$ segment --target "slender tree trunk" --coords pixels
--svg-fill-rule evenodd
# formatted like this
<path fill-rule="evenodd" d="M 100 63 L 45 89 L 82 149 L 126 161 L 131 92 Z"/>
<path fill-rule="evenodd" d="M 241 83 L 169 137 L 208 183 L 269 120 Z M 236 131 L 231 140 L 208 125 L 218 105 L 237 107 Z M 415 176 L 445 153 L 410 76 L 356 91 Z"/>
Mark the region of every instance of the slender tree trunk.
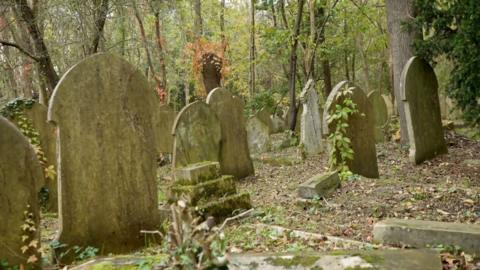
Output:
<path fill-rule="evenodd" d="M 316 27 L 317 29 L 316 18 L 316 10 L 315 6 L 316 0 L 308 0 L 309 13 L 310 31 L 309 43 L 306 50 L 305 57 L 304 65 L 306 70 L 306 82 L 310 79 L 315 77 L 315 62 L 314 49 L 315 43 L 317 39 L 317 34 Z"/>
<path fill-rule="evenodd" d="M 354 83 L 355 83 L 356 77 L 356 70 L 355 72 L 356 66 L 355 68 L 356 64 L 356 50 L 354 49 L 352 50 L 351 65 L 352 65 L 351 70 L 351 82 Z"/>
<path fill-rule="evenodd" d="M 194 11 L 195 15 L 194 26 L 194 32 L 197 38 L 200 38 L 202 35 L 203 37 L 203 24 L 201 8 L 201 0 L 194 0 Z"/>
<path fill-rule="evenodd" d="M 255 93 L 255 63 L 256 59 L 255 34 L 255 0 L 251 0 L 250 3 L 250 55 L 249 60 L 250 64 L 249 77 L 249 90 L 250 98 L 253 98 Z"/>
<path fill-rule="evenodd" d="M 322 68 L 323 72 L 324 84 L 325 90 L 324 88 L 325 93 L 325 97 L 329 97 L 328 96 L 332 90 L 331 71 L 330 64 L 328 59 L 326 59 L 322 61 Z"/>
<path fill-rule="evenodd" d="M 281 15 L 284 28 L 285 29 L 289 29 L 288 22 L 285 11 L 285 4 L 284 0 L 279 0 L 279 5 L 280 13 Z"/>
<path fill-rule="evenodd" d="M 16 6 L 16 10 L 21 18 L 25 23 L 27 27 L 28 32 L 32 41 L 33 45 L 35 51 L 39 66 L 39 70 L 42 76 L 46 83 L 47 89 L 41 89 L 40 94 L 40 100 L 39 102 L 46 105 L 51 94 L 57 83 L 59 79 L 58 75 L 54 68 L 50 55 L 46 46 L 44 42 L 43 35 L 40 31 L 36 21 L 35 15 L 32 10 L 29 6 L 26 0 L 15 0 Z"/>
<path fill-rule="evenodd" d="M 344 52 L 344 62 L 345 74 L 346 80 L 350 81 L 349 67 L 348 54 L 349 54 L 348 49 L 349 48 L 345 47 Z M 344 33 L 344 37 L 346 41 L 348 37 L 348 27 L 346 17 L 347 15 L 346 8 L 344 8 L 344 29 L 343 27 Z"/>
<path fill-rule="evenodd" d="M 155 11 L 154 13 L 155 19 L 155 29 L 156 41 L 159 54 L 160 75 L 161 79 L 161 86 L 166 93 L 167 90 L 167 74 L 165 60 L 165 47 L 164 45 L 165 39 L 162 38 L 161 25 L 160 20 L 160 16 L 159 11 Z M 167 100 L 168 102 L 170 98 L 170 94 L 167 94 Z"/>
<path fill-rule="evenodd" d="M 95 0 L 94 3 L 95 10 L 94 19 L 95 19 L 94 26 L 95 31 L 93 37 L 92 43 L 89 49 L 89 54 L 93 54 L 97 52 L 98 50 L 99 44 L 101 39 L 103 35 L 103 31 L 107 16 L 108 12 L 108 8 L 109 2 L 108 0 Z"/>
<path fill-rule="evenodd" d="M 14 69 L 10 62 L 10 48 L 7 46 L 0 46 L 0 54 L 3 54 L 4 58 L 4 69 L 6 74 L 8 78 L 10 87 L 4 87 L 10 90 L 11 93 L 0 93 L 0 97 L 5 94 L 8 98 L 17 97 L 18 95 L 17 90 L 18 86 L 16 81 Z M 0 39 L 9 40 L 10 38 L 8 32 L 4 30 L 8 27 L 7 21 L 3 15 L 5 11 L 2 9 L 0 12 L 0 29 L 2 29 L 5 31 L 0 31 Z"/>
<path fill-rule="evenodd" d="M 272 13 L 272 17 L 273 27 L 276 28 L 277 28 L 278 24 L 277 23 L 277 17 L 275 8 L 274 1 L 271 1 L 270 4 L 271 11 Z"/>
<path fill-rule="evenodd" d="M 403 23 L 408 21 L 414 17 L 413 0 L 405 0 L 401 1 L 395 0 L 386 0 L 387 22 L 390 46 L 393 63 L 392 62 L 393 72 L 393 81 L 395 98 L 397 102 L 397 109 L 399 114 L 400 122 L 401 144 L 404 145 L 408 143 L 408 136 L 406 124 L 405 110 L 401 98 L 400 81 L 400 77 L 405 64 L 413 55 L 412 45 L 415 40 L 421 38 L 421 33 L 407 32 L 402 25 Z"/>
<path fill-rule="evenodd" d="M 289 88 L 289 99 L 290 103 L 289 114 L 289 129 L 294 131 L 295 129 L 297 118 L 296 91 L 296 86 L 295 88 L 296 80 L 297 54 L 297 49 L 299 40 L 298 39 L 299 35 L 304 4 L 305 0 L 298 0 L 298 7 L 296 19 L 294 28 L 293 37 L 293 42 L 291 50 L 290 59 L 290 65 Z"/>

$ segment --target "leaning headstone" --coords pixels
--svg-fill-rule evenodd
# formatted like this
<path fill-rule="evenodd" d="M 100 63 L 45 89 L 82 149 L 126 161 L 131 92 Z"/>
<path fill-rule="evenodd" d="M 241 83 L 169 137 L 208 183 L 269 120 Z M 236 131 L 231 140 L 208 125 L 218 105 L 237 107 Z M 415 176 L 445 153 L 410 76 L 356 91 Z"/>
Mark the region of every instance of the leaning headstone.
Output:
<path fill-rule="evenodd" d="M 322 197 L 324 198 L 328 196 L 340 186 L 340 179 L 338 174 L 335 170 L 334 172 L 329 172 L 322 174 L 316 175 L 309 179 L 298 187 L 298 193 L 301 198 L 308 199 L 312 199 L 316 197 Z"/>
<path fill-rule="evenodd" d="M 225 175 L 232 175 L 239 179 L 254 174 L 254 170 L 248 146 L 244 115 L 244 105 L 242 100 L 234 96 L 227 90 L 220 88 L 216 88 L 210 92 L 207 98 L 207 103 L 215 113 L 219 121 L 221 129 L 220 156 L 219 160 L 221 168 L 221 173 Z"/>
<path fill-rule="evenodd" d="M 188 166 L 186 165 L 207 161 L 219 162 L 220 152 L 221 128 L 218 118 L 213 110 L 205 103 L 201 101 L 197 101 L 188 105 L 180 111 L 175 120 L 172 131 L 174 137 L 173 168 Z"/>
<path fill-rule="evenodd" d="M 373 231 L 374 240 L 381 243 L 397 245 L 402 246 L 406 245 L 418 248 L 441 245 L 458 246 L 468 253 L 480 255 L 480 225 L 476 224 L 470 224 L 454 223 L 431 221 L 394 219 L 388 219 L 375 224 Z"/>
<path fill-rule="evenodd" d="M 20 131 L 19 131 L 12 123 L 0 116 L 0 221 L 0 259 L 7 261 L 10 266 L 17 266 L 21 264 L 26 266 L 30 256 L 34 256 L 40 262 L 38 251 L 40 247 L 39 216 L 38 196 L 39 185 L 43 180 L 43 175 L 42 170 L 35 153 L 30 144 Z M 26 246 L 28 250 L 22 251 L 23 246 Z M 37 243 L 30 246 L 33 240 Z M 28 238 L 22 239 L 24 234 Z"/>
<path fill-rule="evenodd" d="M 409 157 L 411 162 L 417 164 L 441 154 L 447 153 L 447 148 L 442 127 L 438 93 L 438 83 L 434 71 L 426 61 L 416 57 L 412 57 L 405 66 L 400 81 L 401 95 L 405 110 L 410 149 Z"/>
<path fill-rule="evenodd" d="M 248 118 L 246 127 L 247 131 L 247 139 L 250 153 L 263 153 L 268 151 L 271 149 L 270 134 L 268 126 L 266 125 L 260 120 L 255 116 Z"/>
<path fill-rule="evenodd" d="M 388 121 L 388 112 L 387 107 L 383 98 L 379 91 L 371 91 L 367 96 L 369 101 L 372 106 L 372 110 L 375 124 L 374 130 L 375 142 L 383 142 L 385 139 L 384 129 Z"/>
<path fill-rule="evenodd" d="M 270 117 L 270 114 L 268 110 L 264 108 L 263 108 L 254 115 L 267 126 L 268 126 L 269 130 L 269 134 L 275 133 L 274 132 L 274 128 L 272 120 Z"/>
<path fill-rule="evenodd" d="M 140 230 L 156 230 L 159 224 L 158 211 L 157 186 L 155 181 L 156 155 L 151 110 L 156 99 L 155 94 L 148 86 L 146 78 L 130 64 L 121 58 L 110 54 L 96 54 L 81 61 L 65 73 L 54 90 L 49 106 L 48 119 L 58 127 L 58 162 L 60 230 L 57 240 L 69 248 L 76 246 L 85 247 L 90 246 L 98 248 L 101 254 L 129 252 L 146 244 Z"/>
<path fill-rule="evenodd" d="M 157 146 L 157 153 L 173 153 L 173 137 L 171 133 L 172 128 L 175 118 L 175 111 L 168 105 L 161 105 L 155 104 L 156 114 L 153 114 L 154 124 L 155 137 L 155 141 Z"/>
<path fill-rule="evenodd" d="M 303 105 L 303 110 L 300 121 L 301 121 L 300 143 L 303 144 L 305 150 L 307 154 L 313 155 L 317 154 L 321 152 L 321 140 L 322 136 L 321 131 L 321 123 L 319 107 L 318 102 L 318 96 L 315 87 L 314 80 L 310 79 L 305 86 L 300 96 L 300 99 Z"/>
<path fill-rule="evenodd" d="M 337 98 L 340 92 L 349 89 L 353 93 L 349 96 L 356 105 L 358 112 L 350 116 L 347 121 L 348 127 L 346 131 L 346 135 L 351 141 L 350 145 L 354 152 L 354 156 L 352 160 L 347 160 L 347 165 L 351 172 L 370 178 L 378 178 L 379 176 L 375 144 L 374 131 L 374 121 L 372 113 L 371 105 L 366 96 L 363 90 L 355 86 L 349 87 L 348 81 L 343 81 L 336 85 L 328 97 L 326 102 L 323 116 L 326 123 L 324 126 L 324 131 L 328 137 L 329 132 L 335 129 L 334 123 L 328 124 L 328 117 L 335 109 L 337 104 L 343 103 L 342 98 Z"/>

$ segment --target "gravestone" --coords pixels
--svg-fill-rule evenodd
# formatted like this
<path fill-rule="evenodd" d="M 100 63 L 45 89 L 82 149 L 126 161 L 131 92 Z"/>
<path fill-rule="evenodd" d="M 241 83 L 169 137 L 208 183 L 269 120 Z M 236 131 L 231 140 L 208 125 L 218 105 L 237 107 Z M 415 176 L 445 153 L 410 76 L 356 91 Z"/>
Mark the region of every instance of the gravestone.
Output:
<path fill-rule="evenodd" d="M 356 105 L 358 112 L 350 116 L 347 122 L 349 124 L 345 135 L 351 140 L 351 147 L 354 152 L 354 158 L 346 162 L 351 172 L 370 178 L 378 178 L 379 176 L 376 153 L 374 133 L 374 122 L 371 105 L 366 95 L 363 90 L 356 86 L 350 86 L 347 81 L 343 81 L 336 85 L 328 97 L 325 105 L 324 114 L 324 121 L 328 124 L 327 120 L 330 114 L 334 110 L 336 105 L 342 103 L 342 98 L 337 99 L 338 92 L 343 91 L 348 89 L 352 91 L 350 98 Z M 335 129 L 334 123 L 324 125 L 326 134 Z"/>
<path fill-rule="evenodd" d="M 48 119 L 58 127 L 57 145 L 58 153 L 59 207 L 60 229 L 57 240 L 68 248 L 76 245 L 82 247 L 90 246 L 99 248 L 99 254 L 130 252 L 144 245 L 146 241 L 139 231 L 157 229 L 159 224 L 157 190 L 155 177 L 156 155 L 151 110 L 156 99 L 155 93 L 149 88 L 146 78 L 130 64 L 118 56 L 109 54 L 96 54 L 81 61 L 66 72 L 56 86 L 49 104 Z"/>
<path fill-rule="evenodd" d="M 25 110 L 25 114 L 32 122 L 34 128 L 39 134 L 40 144 L 44 153 L 48 163 L 47 166 L 53 165 L 55 169 L 57 167 L 56 148 L 56 139 L 55 130 L 54 126 L 47 122 L 47 114 L 48 108 L 42 104 L 34 102 L 30 109 Z M 47 203 L 47 208 L 49 211 L 58 212 L 58 206 L 57 182 L 56 177 L 53 179 L 45 179 L 48 190 L 49 199 Z"/>
<path fill-rule="evenodd" d="M 247 133 L 247 139 L 250 153 L 263 153 L 269 151 L 271 147 L 269 127 L 257 117 L 253 116 L 248 119 L 246 127 Z"/>
<path fill-rule="evenodd" d="M 39 260 L 38 248 L 40 248 L 39 217 L 38 194 L 40 185 L 43 181 L 43 173 L 35 153 L 30 144 L 20 131 L 11 123 L 6 119 L 0 116 L 0 221 L 0 259 L 5 260 L 11 265 L 27 265 L 27 261 L 30 256 L 35 255 Z M 26 218 L 31 218 L 33 224 L 29 224 L 35 231 L 25 233 L 22 228 L 26 223 Z M 21 248 L 36 240 L 38 244 L 37 249 L 30 247 L 26 252 L 22 252 Z M 22 240 L 22 235 L 28 235 L 28 239 Z M 27 214 L 23 213 L 27 210 Z"/>
<path fill-rule="evenodd" d="M 394 105 L 390 96 L 386 95 L 382 95 L 382 97 L 384 100 L 385 104 L 387 108 L 388 117 L 392 117 L 396 112 L 396 108 L 394 108 Z"/>
<path fill-rule="evenodd" d="M 315 85 L 312 79 L 307 82 L 300 96 L 300 99 L 303 105 L 303 110 L 300 121 L 301 121 L 300 143 L 303 144 L 305 150 L 307 154 L 313 155 L 317 154 L 321 152 L 321 140 L 322 136 L 321 131 L 321 121 L 319 108 L 318 101 L 318 96 L 315 89 Z"/>
<path fill-rule="evenodd" d="M 273 115 L 269 118 L 271 118 L 271 121 L 273 129 L 273 133 L 280 133 L 284 131 L 286 127 L 285 126 L 285 120 L 280 117 L 281 116 L 275 115 Z"/>
<path fill-rule="evenodd" d="M 227 90 L 220 88 L 216 88 L 210 92 L 207 98 L 207 103 L 215 113 L 219 121 L 221 129 L 220 156 L 220 161 L 221 173 L 225 175 L 232 175 L 239 179 L 254 174 L 254 170 L 248 146 L 244 115 L 244 105 L 242 100 L 234 96 Z"/>
<path fill-rule="evenodd" d="M 205 103 L 201 101 L 196 101 L 186 106 L 180 111 L 175 120 L 172 129 L 172 133 L 174 137 L 173 168 L 188 166 L 186 165 L 207 161 L 213 161 L 218 162 L 220 153 L 221 128 L 219 120 L 212 109 Z"/>
<path fill-rule="evenodd" d="M 383 142 L 385 139 L 384 128 L 388 121 L 388 114 L 387 107 L 383 98 L 379 91 L 371 91 L 367 96 L 369 101 L 372 106 L 372 110 L 374 119 L 374 134 L 376 142 Z"/>
<path fill-rule="evenodd" d="M 157 147 L 157 153 L 173 153 L 173 137 L 171 133 L 172 128 L 175 118 L 175 111 L 168 105 L 163 105 L 155 104 L 156 114 L 153 115 L 154 120 L 155 140 Z"/>
<path fill-rule="evenodd" d="M 263 108 L 254 115 L 267 126 L 269 130 L 269 134 L 275 133 L 274 132 L 274 128 L 272 120 L 270 117 L 270 113 L 267 109 Z"/>
<path fill-rule="evenodd" d="M 406 64 L 402 73 L 400 84 L 401 92 L 401 97 L 405 107 L 406 118 L 410 149 L 409 157 L 411 162 L 417 164 L 441 154 L 447 153 L 447 147 L 445 142 L 441 119 L 438 92 L 438 83 L 434 71 L 426 61 L 416 57 L 412 57 Z"/>

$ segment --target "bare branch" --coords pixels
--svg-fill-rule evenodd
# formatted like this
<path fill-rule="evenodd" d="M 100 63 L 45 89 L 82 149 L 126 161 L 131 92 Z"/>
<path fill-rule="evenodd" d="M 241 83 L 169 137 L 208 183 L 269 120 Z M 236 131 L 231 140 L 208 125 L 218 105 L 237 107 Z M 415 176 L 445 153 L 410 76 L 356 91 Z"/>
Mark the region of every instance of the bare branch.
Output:
<path fill-rule="evenodd" d="M 18 44 L 3 40 L 0 40 L 0 44 L 3 46 L 7 46 L 16 48 L 18 50 L 22 53 L 29 57 L 37 62 L 39 62 L 39 58 L 35 56 L 19 45 Z"/>

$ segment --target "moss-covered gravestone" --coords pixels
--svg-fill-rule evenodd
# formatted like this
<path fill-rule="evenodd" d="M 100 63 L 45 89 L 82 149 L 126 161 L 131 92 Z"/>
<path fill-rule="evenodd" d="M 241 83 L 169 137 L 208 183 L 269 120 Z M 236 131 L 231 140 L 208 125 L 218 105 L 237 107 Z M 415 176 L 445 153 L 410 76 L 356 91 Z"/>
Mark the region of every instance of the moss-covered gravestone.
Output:
<path fill-rule="evenodd" d="M 378 142 L 383 142 L 385 139 L 384 128 L 388 121 L 388 112 L 387 107 L 383 98 L 379 91 L 371 91 L 367 96 L 369 101 L 372 106 L 372 111 L 375 125 L 374 129 L 375 141 Z"/>
<path fill-rule="evenodd" d="M 254 115 L 267 126 L 270 134 L 274 133 L 274 128 L 272 120 L 270 116 L 270 113 L 268 109 L 264 108 L 263 108 Z"/>
<path fill-rule="evenodd" d="M 22 134 L 14 125 L 4 118 L 0 116 L 0 260 L 6 260 L 10 266 L 18 265 L 22 264 L 26 266 L 29 259 L 35 258 L 40 261 L 38 250 L 40 246 L 39 219 L 38 193 L 41 181 L 43 183 L 43 175 L 42 170 L 35 153 L 27 139 Z M 24 246 L 28 247 L 25 251 L 21 251 Z M 27 238 L 21 239 L 24 234 Z"/>
<path fill-rule="evenodd" d="M 262 153 L 266 152 L 270 150 L 271 146 L 269 127 L 256 116 L 251 116 L 247 121 L 246 127 L 247 133 L 247 139 L 250 153 Z"/>
<path fill-rule="evenodd" d="M 313 80 L 308 80 L 301 94 L 300 98 L 303 104 L 303 111 L 301 115 L 301 119 L 297 119 L 297 121 L 301 121 L 300 141 L 303 145 L 306 153 L 313 155 L 321 153 L 321 141 L 322 137 L 321 132 L 321 121 L 319 108 L 318 101 L 319 103 L 318 96 L 315 89 L 315 85 Z"/>
<path fill-rule="evenodd" d="M 157 152 L 162 153 L 173 153 L 173 137 L 171 131 L 175 118 L 175 111 L 168 105 L 163 105 L 155 104 L 155 109 L 156 113 L 153 115 L 154 121 L 154 127 L 156 138 L 155 140 L 157 145 Z"/>
<path fill-rule="evenodd" d="M 219 121 L 221 129 L 220 156 L 220 162 L 221 174 L 234 176 L 238 179 L 254 174 L 254 170 L 248 146 L 244 115 L 244 105 L 242 100 L 234 96 L 227 90 L 220 88 L 216 88 L 210 92 L 207 98 L 207 103 L 215 113 Z"/>
<path fill-rule="evenodd" d="M 212 109 L 205 103 L 201 101 L 197 101 L 188 105 L 180 111 L 176 118 L 172 129 L 172 133 L 174 137 L 173 167 L 183 167 L 195 163 L 207 161 L 214 161 L 218 163 L 220 152 L 221 129 L 219 120 Z"/>
<path fill-rule="evenodd" d="M 352 160 L 348 160 L 347 164 L 351 172 L 370 178 L 378 178 L 379 176 L 375 144 L 374 131 L 374 122 L 371 105 L 364 91 L 358 87 L 351 85 L 345 80 L 336 85 L 328 97 L 325 105 L 324 114 L 324 131 L 327 135 L 335 129 L 334 123 L 328 123 L 328 118 L 334 111 L 337 105 L 343 103 L 343 97 L 339 99 L 339 92 L 349 89 L 353 93 L 348 96 L 356 105 L 358 112 L 350 116 L 347 121 L 348 127 L 346 130 L 346 136 L 351 140 L 351 147 L 354 152 L 354 156 Z"/>
<path fill-rule="evenodd" d="M 447 153 L 447 147 L 445 142 L 441 119 L 441 116 L 438 93 L 438 83 L 434 71 L 426 61 L 416 57 L 412 57 L 406 64 L 402 73 L 400 84 L 402 101 L 404 102 L 410 149 L 409 155 L 411 162 L 418 164 L 424 161 L 432 158 L 440 154 Z"/>
<path fill-rule="evenodd" d="M 57 147 L 59 157 L 58 162 L 60 231 L 57 240 L 69 248 L 73 246 L 98 248 L 101 254 L 128 252 L 145 245 L 145 240 L 139 231 L 157 229 L 159 224 L 156 180 L 155 182 L 156 156 L 154 136 L 152 127 L 151 110 L 156 99 L 155 93 L 149 88 L 146 78 L 130 64 L 121 58 L 110 54 L 96 54 L 81 61 L 66 72 L 59 82 L 54 91 L 49 104 L 48 119 L 58 127 Z"/>

